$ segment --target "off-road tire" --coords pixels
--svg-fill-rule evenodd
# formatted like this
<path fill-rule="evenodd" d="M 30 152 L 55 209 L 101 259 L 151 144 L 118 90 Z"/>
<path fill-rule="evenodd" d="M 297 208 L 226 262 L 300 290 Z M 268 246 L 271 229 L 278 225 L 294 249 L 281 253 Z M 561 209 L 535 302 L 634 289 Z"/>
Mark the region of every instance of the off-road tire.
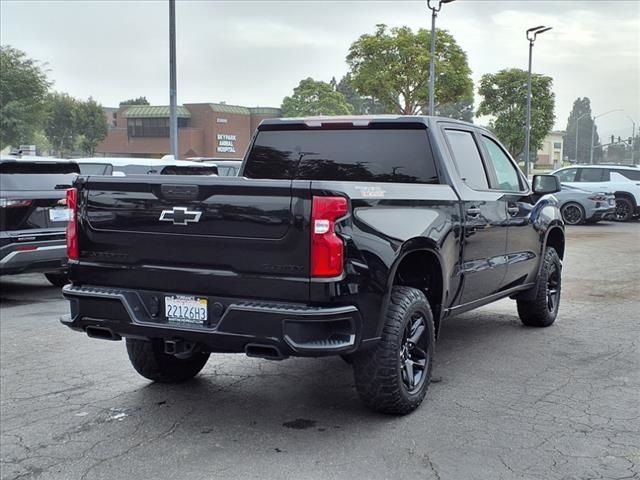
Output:
<path fill-rule="evenodd" d="M 64 287 L 69 282 L 67 273 L 45 273 L 44 275 L 49 282 L 54 286 L 60 288 Z"/>
<path fill-rule="evenodd" d="M 556 251 L 553 247 L 547 247 L 545 254 L 535 287 L 529 292 L 517 300 L 517 308 L 520 319 L 524 325 L 532 327 L 547 327 L 553 324 L 557 316 L 561 295 L 561 279 L 562 265 L 559 257 Z M 549 296 L 554 289 L 554 285 L 550 286 L 550 279 L 553 283 L 553 277 L 555 271 L 557 274 L 557 281 L 555 287 L 557 294 L 554 299 L 553 308 L 550 307 Z"/>
<path fill-rule="evenodd" d="M 381 339 L 375 346 L 354 354 L 353 359 L 354 373 L 356 388 L 363 403 L 372 410 L 388 414 L 405 415 L 416 409 L 424 399 L 430 382 L 435 346 L 435 333 L 433 317 L 427 297 L 419 290 L 411 287 L 395 286 L 392 291 Z M 416 385 L 417 391 L 411 392 L 404 383 L 401 368 L 401 359 L 405 329 L 414 316 L 420 314 L 424 317 L 425 328 L 420 339 L 420 346 L 427 354 L 427 361 L 420 384 Z"/>
<path fill-rule="evenodd" d="M 615 197 L 616 209 L 614 215 L 614 220 L 621 222 L 627 222 L 631 220 L 633 216 L 634 207 L 632 202 L 628 198 L 622 197 Z"/>
<path fill-rule="evenodd" d="M 585 222 L 585 212 L 583 207 L 579 204 L 575 202 L 568 202 L 561 207 L 561 214 L 565 224 L 570 225 L 579 225 Z"/>
<path fill-rule="evenodd" d="M 206 364 L 209 357 L 208 353 L 195 352 L 189 358 L 179 358 L 173 355 L 164 353 L 164 346 L 162 340 L 154 339 L 149 341 L 126 338 L 126 348 L 131 364 L 140 375 L 155 382 L 168 383 L 176 383 L 188 380 L 196 376 Z"/>

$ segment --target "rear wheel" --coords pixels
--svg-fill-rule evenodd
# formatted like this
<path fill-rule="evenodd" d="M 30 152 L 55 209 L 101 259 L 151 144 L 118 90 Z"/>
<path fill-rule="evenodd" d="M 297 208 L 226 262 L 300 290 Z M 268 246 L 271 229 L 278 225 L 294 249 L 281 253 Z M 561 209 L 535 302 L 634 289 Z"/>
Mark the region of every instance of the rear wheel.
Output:
<path fill-rule="evenodd" d="M 633 213 L 633 206 L 632 202 L 628 199 L 624 197 L 616 197 L 616 207 L 614 216 L 615 220 L 622 222 L 626 222 L 632 219 Z"/>
<path fill-rule="evenodd" d="M 401 286 L 393 287 L 381 340 L 373 347 L 353 355 L 353 360 L 356 388 L 361 399 L 369 408 L 384 413 L 405 415 L 416 409 L 424 399 L 430 382 L 435 343 L 433 316 L 427 298 L 419 289 Z"/>
<path fill-rule="evenodd" d="M 153 381 L 165 383 L 175 383 L 185 381 L 194 377 L 200 372 L 207 362 L 209 357 L 208 353 L 195 352 L 183 357 L 164 353 L 164 343 L 161 339 L 143 340 L 126 338 L 126 346 L 128 355 L 132 365 L 139 374 Z"/>
<path fill-rule="evenodd" d="M 524 325 L 534 327 L 547 327 L 553 324 L 557 316 L 561 293 L 561 273 L 562 265 L 555 249 L 550 246 L 546 252 L 536 285 L 533 290 L 527 296 L 517 300 L 517 306 L 519 317 Z"/>
<path fill-rule="evenodd" d="M 584 210 L 580 204 L 573 202 L 569 202 L 561 207 L 561 212 L 564 222 L 569 225 L 577 225 L 583 223 L 585 216 Z"/>
<path fill-rule="evenodd" d="M 68 275 L 65 273 L 44 273 L 46 279 L 54 286 L 61 288 L 70 282 L 68 280 Z"/>

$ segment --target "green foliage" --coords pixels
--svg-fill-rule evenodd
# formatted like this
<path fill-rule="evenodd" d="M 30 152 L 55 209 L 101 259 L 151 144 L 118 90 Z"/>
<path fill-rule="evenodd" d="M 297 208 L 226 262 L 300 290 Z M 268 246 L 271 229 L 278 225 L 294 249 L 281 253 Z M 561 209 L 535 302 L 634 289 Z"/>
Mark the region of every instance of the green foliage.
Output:
<path fill-rule="evenodd" d="M 119 106 L 132 105 L 150 105 L 149 101 L 146 98 L 146 96 L 141 96 L 136 98 L 123 101 L 119 102 Z"/>
<path fill-rule="evenodd" d="M 346 60 L 350 68 L 351 84 L 359 94 L 376 99 L 384 105 L 386 111 L 401 114 L 420 114 L 428 103 L 429 47 L 430 30 L 420 29 L 416 34 L 408 27 L 404 27 L 387 29 L 387 25 L 379 24 L 375 33 L 362 35 L 351 46 Z M 435 68 L 436 74 L 435 89 L 436 113 L 444 110 L 447 105 L 450 111 L 457 112 L 452 106 L 461 102 L 467 102 L 467 106 L 473 104 L 473 84 L 466 54 L 458 45 L 453 36 L 444 30 L 437 30 Z"/>
<path fill-rule="evenodd" d="M 373 98 L 359 95 L 356 91 L 352 84 L 352 80 L 350 74 L 346 74 L 338 83 L 334 77 L 330 83 L 335 90 L 343 94 L 347 102 L 351 105 L 353 113 L 357 115 L 361 115 L 380 114 L 387 113 L 383 104 Z"/>
<path fill-rule="evenodd" d="M 44 66 L 35 60 L 28 58 L 25 53 L 9 46 L 0 46 L 0 149 L 10 145 L 16 147 L 33 141 L 34 134 L 40 123 L 40 119 L 44 101 L 50 83 L 47 79 Z"/>
<path fill-rule="evenodd" d="M 352 113 L 352 107 L 347 102 L 342 93 L 335 91 L 329 83 L 320 81 L 316 81 L 311 78 L 308 78 L 301 81 L 297 87 L 295 88 L 291 97 L 284 97 L 282 104 L 282 115 L 285 117 L 308 116 L 327 115 L 344 115 Z"/>
<path fill-rule="evenodd" d="M 479 93 L 483 97 L 476 115 L 486 115 L 494 117 L 490 126 L 500 140 L 507 148 L 514 158 L 519 156 L 524 152 L 527 87 L 528 72 L 518 69 L 506 69 L 494 74 L 484 74 L 480 81 Z M 535 73 L 532 77 L 532 102 L 531 119 L 530 150 L 535 153 L 541 146 L 544 138 L 552 130 L 554 123 L 555 96 L 552 90 L 553 78 Z"/>
<path fill-rule="evenodd" d="M 78 133 L 77 122 L 77 117 L 78 101 L 72 97 L 64 93 L 51 93 L 46 100 L 46 108 L 44 118 L 44 132 L 51 145 L 54 152 L 60 157 L 64 157 L 66 153 L 70 153 L 74 147 Z"/>
<path fill-rule="evenodd" d="M 79 102 L 76 107 L 76 127 L 77 133 L 81 136 L 79 148 L 86 154 L 92 156 L 95 154 L 95 150 L 98 144 L 107 136 L 108 130 L 107 120 L 104 112 L 102 106 L 90 97 L 87 102 Z"/>
<path fill-rule="evenodd" d="M 570 160 L 576 160 L 580 163 L 588 163 L 590 159 L 590 153 L 592 134 L 592 130 L 594 123 L 592 115 L 590 100 L 587 96 L 583 98 L 577 98 L 574 102 L 572 110 L 567 121 L 566 133 L 564 145 L 564 153 Z M 576 124 L 579 129 L 578 138 L 578 155 L 576 158 Z M 594 144 L 599 146 L 600 142 L 596 127 L 594 139 Z M 601 149 L 594 150 L 594 158 L 601 156 Z M 576 121 L 580 118 L 579 122 Z"/>

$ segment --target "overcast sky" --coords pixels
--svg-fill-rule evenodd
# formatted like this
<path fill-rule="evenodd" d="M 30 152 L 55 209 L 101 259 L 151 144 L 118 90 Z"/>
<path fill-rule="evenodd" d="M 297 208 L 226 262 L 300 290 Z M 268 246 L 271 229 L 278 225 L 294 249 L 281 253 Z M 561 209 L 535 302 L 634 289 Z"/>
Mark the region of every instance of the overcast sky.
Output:
<path fill-rule="evenodd" d="M 316 1 L 241 2 L 177 0 L 178 103 L 223 101 L 246 106 L 279 106 L 283 97 L 290 94 L 300 79 L 308 77 L 328 81 L 347 72 L 345 57 L 350 44 L 363 33 L 372 33 L 379 22 L 392 26 L 431 27 L 425 2 Z M 564 129 L 573 101 L 577 96 L 589 96 L 596 115 L 613 109 L 625 109 L 597 120 L 601 135 L 631 135 L 630 115 L 640 127 L 640 1 L 478 0 L 459 0 L 443 7 L 437 26 L 449 30 L 467 53 L 475 82 L 484 74 L 511 67 L 527 68 L 527 43 L 523 32 L 531 26 L 550 25 L 555 29 L 538 38 L 534 51 L 534 71 L 553 76 L 556 96 L 556 128 Z M 56 89 L 81 98 L 93 97 L 106 106 L 116 106 L 123 99 L 144 95 L 153 104 L 168 104 L 168 1 L 141 0 L 137 1 L 55 1 L 1 0 L 0 5 L 0 43 L 18 48 L 47 64 Z"/>

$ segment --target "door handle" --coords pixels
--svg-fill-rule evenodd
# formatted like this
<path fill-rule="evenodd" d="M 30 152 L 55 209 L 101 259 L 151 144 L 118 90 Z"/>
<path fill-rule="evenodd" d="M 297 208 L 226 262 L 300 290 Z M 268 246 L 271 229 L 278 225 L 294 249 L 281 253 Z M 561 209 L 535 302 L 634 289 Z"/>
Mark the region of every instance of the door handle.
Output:
<path fill-rule="evenodd" d="M 478 216 L 481 212 L 480 208 L 475 207 L 471 207 L 466 210 L 467 215 L 472 216 Z"/>
<path fill-rule="evenodd" d="M 520 210 L 519 207 L 515 206 L 511 207 L 508 207 L 507 209 L 508 213 L 512 216 L 514 216 L 518 214 Z"/>

